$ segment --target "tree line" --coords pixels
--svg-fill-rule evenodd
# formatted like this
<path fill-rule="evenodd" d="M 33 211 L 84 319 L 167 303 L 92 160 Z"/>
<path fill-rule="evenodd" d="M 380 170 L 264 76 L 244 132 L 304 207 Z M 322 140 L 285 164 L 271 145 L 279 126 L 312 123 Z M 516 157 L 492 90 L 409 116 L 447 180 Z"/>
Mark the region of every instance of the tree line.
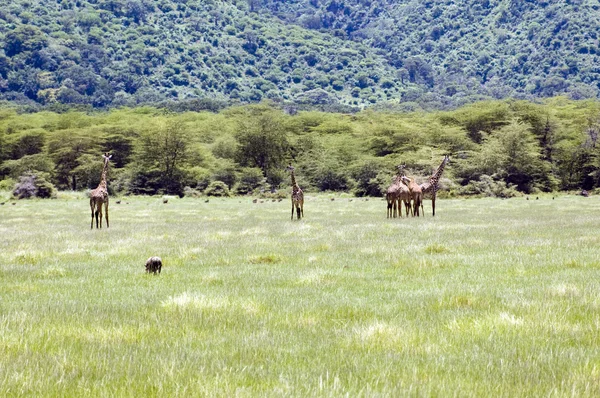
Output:
<path fill-rule="evenodd" d="M 13 190 L 16 184 L 28 178 L 30 183 L 49 184 L 61 190 L 82 190 L 96 188 L 100 178 L 102 152 L 113 153 L 108 185 L 111 191 L 132 194 L 222 195 L 251 194 L 275 195 L 290 182 L 284 167 L 291 162 L 295 167 L 298 182 L 306 192 L 331 191 L 351 192 L 359 196 L 379 196 L 389 184 L 398 164 L 405 164 L 410 174 L 422 180 L 430 175 L 445 154 L 452 156 L 442 182 L 449 195 L 479 195 L 505 197 L 543 191 L 592 189 L 600 187 L 600 149 L 597 141 L 600 128 L 600 102 L 592 100 L 574 101 L 557 97 L 541 103 L 514 100 L 481 102 L 450 111 L 397 113 L 368 110 L 353 115 L 312 111 L 290 112 L 268 103 L 225 108 L 217 112 L 175 112 L 155 107 L 140 107 L 88 113 L 79 111 L 23 113 L 14 108 L 0 108 L 0 189 Z"/>

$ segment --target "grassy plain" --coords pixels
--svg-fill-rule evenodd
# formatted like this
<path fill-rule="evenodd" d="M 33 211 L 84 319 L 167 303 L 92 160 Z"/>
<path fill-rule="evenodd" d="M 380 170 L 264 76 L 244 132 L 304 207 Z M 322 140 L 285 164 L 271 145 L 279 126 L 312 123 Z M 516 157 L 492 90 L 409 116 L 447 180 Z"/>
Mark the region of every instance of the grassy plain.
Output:
<path fill-rule="evenodd" d="M 0 396 L 346 396 L 600 396 L 600 199 L 562 196 L 558 198 L 445 200 L 439 202 L 435 219 L 426 201 L 426 218 L 385 219 L 385 203 L 378 199 L 307 197 L 304 221 L 290 221 L 290 201 L 254 203 L 249 199 L 170 199 L 167 205 L 158 197 L 122 197 L 122 204 L 110 203 L 111 228 L 89 230 L 89 202 L 80 195 L 62 193 L 57 200 L 9 202 L 0 208 Z M 164 264 L 161 276 L 145 275 L 144 262 L 151 255 L 161 256 Z"/>

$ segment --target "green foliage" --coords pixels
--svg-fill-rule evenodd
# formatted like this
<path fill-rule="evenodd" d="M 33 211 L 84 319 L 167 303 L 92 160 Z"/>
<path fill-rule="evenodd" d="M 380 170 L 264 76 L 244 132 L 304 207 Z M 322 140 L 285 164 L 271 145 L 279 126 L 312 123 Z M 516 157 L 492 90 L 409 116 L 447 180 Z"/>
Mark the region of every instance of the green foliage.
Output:
<path fill-rule="evenodd" d="M 236 158 L 241 165 L 261 168 L 265 176 L 270 169 L 281 167 L 289 149 L 289 145 L 285 130 L 281 113 L 273 110 L 262 107 L 249 107 L 238 120 L 240 124 L 236 138 L 239 144 Z"/>
<path fill-rule="evenodd" d="M 45 154 L 37 154 L 35 155 L 26 155 L 18 159 L 4 161 L 0 168 L 0 173 L 14 179 L 18 178 L 18 177 L 30 172 L 38 172 L 45 173 L 50 176 L 54 170 L 54 164 L 50 158 Z"/>
<path fill-rule="evenodd" d="M 0 179 L 15 179 L 28 172 L 44 173 L 50 181 L 60 189 L 80 190 L 95 187 L 99 182 L 101 170 L 101 154 L 108 151 L 113 154 L 109 170 L 109 190 L 140 194 L 184 194 L 184 186 L 203 191 L 214 181 L 225 182 L 229 191 L 242 194 L 258 190 L 272 191 L 289 184 L 289 175 L 283 171 L 289 162 L 296 166 L 298 183 L 307 191 L 351 191 L 360 196 L 380 196 L 388 186 L 398 164 L 406 164 L 408 172 L 422 182 L 432 174 L 445 154 L 450 154 L 451 160 L 444 175 L 448 183 L 458 183 L 455 192 L 466 194 L 509 196 L 500 192 L 513 187 L 521 192 L 586 189 L 600 188 L 600 145 L 597 140 L 600 129 L 600 104 L 595 101 L 572 101 L 560 97 L 538 104 L 522 101 L 488 101 L 466 106 L 455 111 L 396 113 L 369 110 L 350 115 L 310 111 L 286 112 L 269 103 L 228 108 L 218 113 L 190 112 L 175 114 L 160 108 L 138 107 L 94 113 L 74 112 L 62 113 L 46 112 L 20 113 L 0 109 Z M 477 132 L 479 138 L 473 141 L 473 132 Z"/>
<path fill-rule="evenodd" d="M 227 184 L 221 181 L 212 181 L 204 191 L 204 194 L 208 196 L 225 197 L 226 197 L 230 196 L 230 192 L 228 187 Z"/>
<path fill-rule="evenodd" d="M 30 0 L 13 0 L 0 15 L 0 98 L 29 106 L 57 107 L 63 104 L 84 105 L 99 108 L 152 103 L 179 112 L 204 109 L 215 112 L 232 103 L 269 99 L 319 109 L 346 109 L 375 105 L 428 109 L 449 109 L 481 99 L 523 98 L 532 99 L 563 94 L 575 99 L 595 98 L 599 95 L 597 60 L 600 53 L 596 29 L 600 22 L 595 2 L 572 1 L 524 2 L 507 7 L 504 2 L 484 3 L 474 0 L 435 0 L 420 4 L 403 0 L 391 7 L 388 0 L 321 1 L 305 0 L 286 2 L 267 0 L 224 2 L 198 2 L 127 0 L 43 2 L 32 7 Z M 472 125 L 471 138 L 479 140 L 477 125 Z"/>
<path fill-rule="evenodd" d="M 460 188 L 459 193 L 463 195 L 474 195 L 486 197 L 492 197 L 507 198 L 519 196 L 519 193 L 514 185 L 507 185 L 506 181 L 499 180 L 495 180 L 493 176 L 484 175 L 480 176 L 478 180 L 472 180 L 466 185 Z"/>
<path fill-rule="evenodd" d="M 239 194 L 247 194 L 251 192 L 260 187 L 265 179 L 263 175 L 262 170 L 258 168 L 243 168 L 240 174 L 239 183 L 235 191 Z"/>
<path fill-rule="evenodd" d="M 189 144 L 189 133 L 185 124 L 180 120 L 161 119 L 158 120 L 158 126 L 149 128 L 148 130 L 143 131 L 140 137 L 136 157 L 136 163 L 139 165 L 141 173 L 146 174 L 149 170 L 153 176 L 158 178 L 158 184 L 166 194 L 183 194 L 183 185 L 184 174 L 181 166 L 185 163 L 189 154 L 188 150 Z"/>

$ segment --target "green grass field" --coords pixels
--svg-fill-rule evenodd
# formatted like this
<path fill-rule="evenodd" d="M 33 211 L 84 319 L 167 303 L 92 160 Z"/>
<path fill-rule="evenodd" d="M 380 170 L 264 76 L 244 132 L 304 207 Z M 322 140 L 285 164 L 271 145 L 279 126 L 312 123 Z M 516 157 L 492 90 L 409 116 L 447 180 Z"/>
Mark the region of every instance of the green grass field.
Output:
<path fill-rule="evenodd" d="M 426 218 L 386 219 L 386 204 L 380 199 L 363 199 L 307 197 L 304 221 L 290 221 L 290 200 L 253 204 L 249 198 L 215 199 L 170 199 L 167 205 L 158 197 L 129 197 L 110 204 L 110 229 L 90 230 L 89 201 L 80 195 L 62 193 L 58 200 L 22 201 L 0 207 L 0 396 L 300 396 L 600 396 L 600 198 L 567 197 L 505 200 L 483 199 L 438 201 L 436 218 L 432 218 L 430 201 L 425 202 Z M 144 274 L 144 262 L 151 254 L 162 257 L 164 265 L 160 277 Z"/>

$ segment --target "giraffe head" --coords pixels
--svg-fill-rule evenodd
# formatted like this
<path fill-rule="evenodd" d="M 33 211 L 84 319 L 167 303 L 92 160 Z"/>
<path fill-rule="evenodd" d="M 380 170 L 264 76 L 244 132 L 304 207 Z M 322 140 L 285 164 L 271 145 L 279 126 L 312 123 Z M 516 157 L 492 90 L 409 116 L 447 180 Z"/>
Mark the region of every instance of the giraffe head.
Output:
<path fill-rule="evenodd" d="M 405 185 L 409 185 L 415 180 L 404 175 L 402 176 L 401 175 L 401 180 Z"/>
<path fill-rule="evenodd" d="M 112 156 L 109 152 L 107 152 L 101 156 L 103 157 L 103 158 L 108 161 L 109 160 L 113 157 Z"/>
<path fill-rule="evenodd" d="M 291 172 L 292 172 L 296 169 L 290 164 L 286 167 L 286 171 Z"/>
<path fill-rule="evenodd" d="M 406 172 L 405 173 L 406 164 L 401 164 L 397 166 L 396 165 L 397 171 L 397 175 L 401 176 L 405 176 Z"/>

